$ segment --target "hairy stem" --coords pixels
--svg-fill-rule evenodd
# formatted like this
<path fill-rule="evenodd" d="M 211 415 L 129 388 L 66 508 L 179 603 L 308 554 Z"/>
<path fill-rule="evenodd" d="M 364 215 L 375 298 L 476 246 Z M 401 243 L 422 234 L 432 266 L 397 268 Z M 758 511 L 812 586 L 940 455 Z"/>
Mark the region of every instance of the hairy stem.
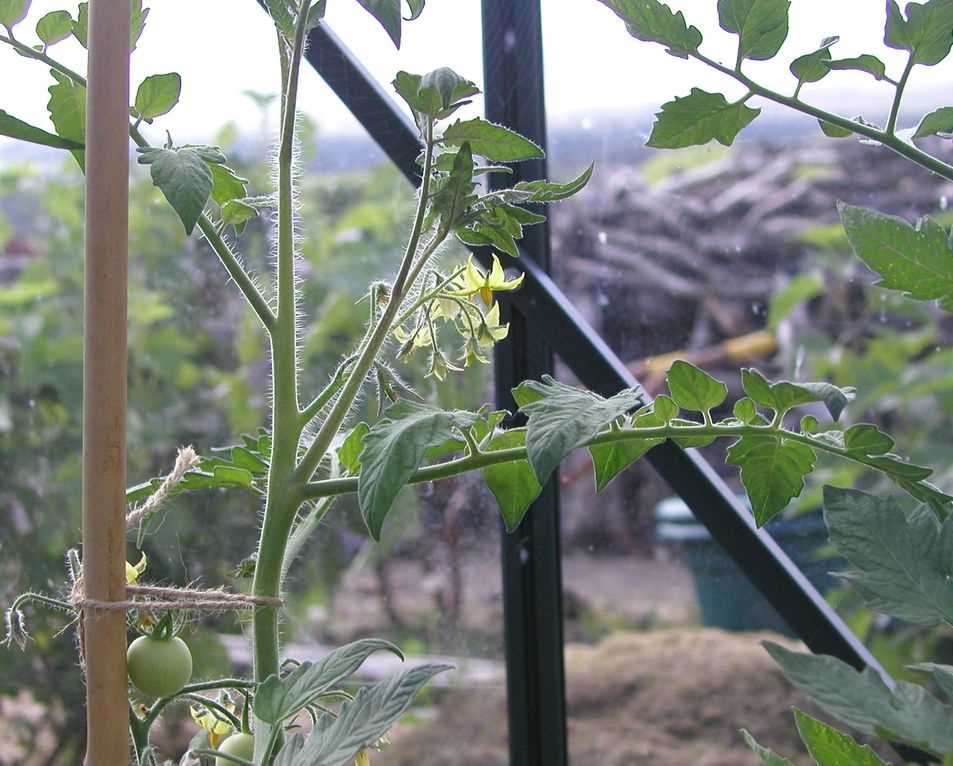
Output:
<path fill-rule="evenodd" d="M 892 136 L 895 134 L 904 92 L 910 75 L 915 64 L 914 54 L 910 53 L 908 60 L 903 73 L 895 88 L 895 96 L 891 108 L 890 114 L 885 129 L 885 133 Z"/>
<path fill-rule="evenodd" d="M 777 424 L 763 425 L 724 425 L 699 423 L 693 426 L 666 426 L 634 429 L 622 428 L 608 430 L 578 446 L 580 448 L 622 441 L 666 439 L 688 437 L 738 438 L 744 436 L 774 436 L 805 445 L 876 470 L 881 470 L 876 462 L 828 442 L 815 439 L 800 433 L 780 428 Z M 484 451 L 420 468 L 407 483 L 414 484 L 446 479 L 494 465 L 528 459 L 527 447 L 514 447 L 498 450 Z M 303 498 L 312 499 L 356 493 L 358 488 L 358 476 L 309 482 L 303 486 L 301 493 Z M 512 429 L 518 431 L 526 429 Z"/>
<path fill-rule="evenodd" d="M 391 288 L 387 304 L 373 331 L 362 349 L 335 403 L 295 471 L 295 478 L 302 483 L 310 479 L 341 426 L 378 354 L 392 328 L 404 296 L 405 290 L 410 284 L 408 279 L 417 254 L 427 207 L 434 155 L 433 118 L 427 118 L 425 158 L 422 182 L 414 224 L 398 273 Z"/>

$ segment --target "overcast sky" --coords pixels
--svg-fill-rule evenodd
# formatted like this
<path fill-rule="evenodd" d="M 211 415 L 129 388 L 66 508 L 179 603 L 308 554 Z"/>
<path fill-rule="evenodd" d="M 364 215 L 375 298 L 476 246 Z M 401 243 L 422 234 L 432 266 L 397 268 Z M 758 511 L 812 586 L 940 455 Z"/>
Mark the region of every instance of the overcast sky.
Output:
<path fill-rule="evenodd" d="M 146 32 L 133 57 L 134 86 L 147 74 L 180 71 L 184 82 L 181 104 L 161 124 L 181 140 L 207 138 L 229 118 L 250 131 L 259 127 L 259 112 L 242 90 L 275 91 L 274 36 L 269 22 L 254 0 L 145 0 L 152 8 Z M 702 66 L 667 56 L 660 46 L 639 42 L 628 36 L 620 20 L 595 0 L 543 0 L 548 108 L 554 121 L 578 121 L 597 126 L 601 115 L 657 105 L 695 85 L 735 94 L 731 85 Z M 353 0 L 329 0 L 328 21 L 380 80 L 388 83 L 398 69 L 422 72 L 445 64 L 481 83 L 480 0 L 429 0 L 423 18 L 406 26 L 402 51 L 396 52 L 385 34 Z M 903 64 L 903 55 L 883 47 L 883 0 L 793 0 L 791 34 L 777 63 L 748 63 L 748 72 L 789 91 L 792 86 L 785 62 L 816 47 L 822 37 L 841 33 L 845 40 L 834 50 L 839 57 L 868 52 L 880 54 L 896 77 Z M 0 50 L 0 107 L 19 117 L 49 128 L 45 110 L 49 75 L 43 66 L 23 60 L 4 46 Z M 889 89 L 864 74 L 842 74 L 805 89 L 804 96 L 854 112 L 864 105 L 881 104 L 890 97 Z M 357 130 L 349 114 L 310 70 L 303 79 L 301 106 L 328 134 Z M 685 10 L 690 20 L 707 33 L 703 49 L 716 59 L 733 60 L 734 38 L 717 28 L 716 0 L 672 0 L 671 5 Z M 940 106 L 950 90 L 951 63 L 932 68 L 918 67 L 912 88 L 912 99 Z M 16 29 L 20 38 L 31 43 L 33 22 L 46 12 L 64 6 L 56 0 L 34 0 L 29 20 Z M 85 70 L 84 51 L 71 39 L 55 47 L 51 53 L 80 70 Z M 450 28 L 460 30 L 452 37 L 439 33 Z"/>

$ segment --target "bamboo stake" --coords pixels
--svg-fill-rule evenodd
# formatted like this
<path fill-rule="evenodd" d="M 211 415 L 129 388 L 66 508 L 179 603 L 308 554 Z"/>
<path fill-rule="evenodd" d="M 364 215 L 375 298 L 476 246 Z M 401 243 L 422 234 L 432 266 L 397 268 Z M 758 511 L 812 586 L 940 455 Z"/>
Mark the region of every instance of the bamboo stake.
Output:
<path fill-rule="evenodd" d="M 88 84 L 86 108 L 86 196 L 83 495 L 83 579 L 87 598 L 113 602 L 125 599 L 125 451 L 128 218 L 128 129 L 130 0 L 91 0 L 89 5 Z M 84 610 L 84 628 L 87 693 L 87 743 L 86 766 L 124 766 L 129 763 L 125 612 L 112 610 Z"/>

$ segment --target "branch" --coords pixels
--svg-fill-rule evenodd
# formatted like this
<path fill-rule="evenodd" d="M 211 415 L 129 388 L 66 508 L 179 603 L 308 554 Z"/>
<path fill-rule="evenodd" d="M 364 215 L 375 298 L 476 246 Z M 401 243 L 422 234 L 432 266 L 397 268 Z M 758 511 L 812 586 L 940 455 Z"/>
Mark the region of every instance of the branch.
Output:
<path fill-rule="evenodd" d="M 915 64 L 914 55 L 911 51 L 908 61 L 901 77 L 895 87 L 895 95 L 886 127 L 885 132 L 891 136 L 895 135 L 903 95 L 910 75 Z"/>

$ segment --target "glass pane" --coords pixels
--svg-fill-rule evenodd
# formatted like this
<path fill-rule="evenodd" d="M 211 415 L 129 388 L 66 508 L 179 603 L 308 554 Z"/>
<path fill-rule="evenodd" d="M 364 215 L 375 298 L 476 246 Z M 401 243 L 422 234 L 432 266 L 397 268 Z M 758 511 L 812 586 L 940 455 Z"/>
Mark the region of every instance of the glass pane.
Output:
<path fill-rule="evenodd" d="M 417 763 L 427 727 L 437 726 L 448 742 L 465 740 L 474 723 L 458 713 L 465 699 L 500 693 L 504 684 L 497 511 L 479 476 L 405 490 L 394 507 L 380 545 L 371 544 L 353 498 L 345 496 L 320 525 L 289 572 L 283 656 L 314 660 L 341 643 L 372 635 L 393 640 L 415 665 L 431 658 L 457 666 L 422 697 L 374 763 Z M 70 155 L 0 140 L 0 466 L 0 556 L 4 575 L 0 604 L 27 588 L 59 595 L 65 590 L 64 552 L 80 542 L 81 352 L 83 178 Z M 268 425 L 270 381 L 266 338 L 211 251 L 197 236 L 190 238 L 143 168 L 134 165 L 131 191 L 128 470 L 130 484 L 169 472 L 178 446 L 191 443 L 204 456 Z M 360 337 L 367 319 L 366 285 L 392 276 L 414 207 L 415 193 L 313 71 L 303 73 L 300 162 L 304 179 L 299 201 L 301 397 L 315 396 Z M 154 8 L 134 60 L 134 81 L 157 71 L 179 70 L 183 77 L 183 98 L 172 114 L 143 129 L 153 142 L 163 141 L 167 127 L 176 142 L 218 143 L 254 195 L 273 192 L 272 148 L 277 125 L 273 30 L 267 16 L 252 3 L 212 0 L 198 4 L 167 0 Z M 72 637 L 62 615 L 29 609 L 26 620 L 37 643 L 22 658 L 10 652 L 0 663 L 0 762 L 74 765 L 82 759 L 85 696 Z M 250 492 L 205 490 L 175 496 L 151 525 L 142 547 L 148 558 L 146 582 L 246 589 L 250 582 L 238 573 L 258 543 L 261 499 Z M 182 633 L 193 649 L 196 679 L 250 674 L 244 620 L 227 615 L 194 620 Z M 396 345 L 388 351 L 395 373 L 420 396 L 449 408 L 475 409 L 492 398 L 492 366 L 476 365 L 437 391 L 421 357 L 407 364 L 393 360 Z M 11 112 L 44 126 L 49 72 L 0 48 L 0 70 L 26 73 L 12 90 Z M 274 244 L 273 222 L 268 214 L 249 223 L 234 245 L 270 295 Z M 180 758 L 196 729 L 185 705 L 173 708 L 156 739 L 163 757 Z M 380 655 L 368 663 L 357 682 L 377 681 L 399 665 Z M 377 395 L 371 385 L 350 420 L 377 419 Z M 63 60 L 82 70 L 85 56 L 77 44 L 63 42 Z M 505 709 L 488 747 L 506 753 Z M 373 47 L 343 20 L 338 32 L 355 47 Z M 445 265 L 465 260 L 462 248 L 449 245 L 440 257 Z M 37 0 L 26 25 L 53 7 Z M 406 47 L 420 55 L 422 43 L 409 30 Z M 230 33 L 210 35 L 226 21 Z M 413 67 L 387 57 L 385 65 Z M 372 39 L 390 46 L 381 31 Z"/>
<path fill-rule="evenodd" d="M 942 312 L 872 286 L 877 279 L 853 256 L 837 221 L 836 201 L 868 206 L 912 220 L 927 213 L 948 224 L 948 185 L 885 149 L 824 138 L 814 120 L 752 100 L 764 113 L 728 148 L 717 144 L 661 153 L 644 148 L 660 105 L 696 86 L 737 99 L 745 95 L 724 78 L 633 38 L 607 8 L 581 14 L 554 0 L 543 0 L 551 173 L 568 177 L 594 159 L 597 173 L 585 193 L 554 210 L 553 260 L 558 282 L 652 395 L 667 392 L 664 374 L 675 358 L 687 358 L 729 384 L 729 401 L 714 417 L 730 417 L 730 404 L 742 395 L 739 370 L 753 366 L 772 379 L 825 380 L 859 389 L 842 420 L 875 423 L 896 437 L 897 451 L 915 462 L 941 469 L 949 464 L 949 336 Z M 572 763 L 757 763 L 736 733 L 744 725 L 781 754 L 801 753 L 788 710 L 797 699 L 778 679 L 759 639 L 791 633 L 676 499 L 679 487 L 666 487 L 645 464 L 631 468 L 595 497 L 589 460 L 583 453 L 564 465 L 562 499 L 570 737 Z M 820 513 L 822 485 L 851 486 L 908 501 L 894 485 L 867 470 L 822 456 L 802 496 L 768 529 L 892 674 L 904 677 L 906 664 L 947 655 L 941 634 L 877 616 L 862 608 L 857 595 L 828 574 L 844 567 L 828 547 Z M 883 11 L 859 16 L 821 2 L 803 2 L 791 8 L 791 34 L 776 64 L 746 63 L 748 75 L 788 93 L 795 87 L 786 63 L 815 47 L 820 34 L 846 33 L 840 56 L 868 49 L 882 56 L 893 76 L 903 70 L 904 56 L 883 48 Z M 838 74 L 801 92 L 807 101 L 875 121 L 885 119 L 893 89 L 863 74 Z M 705 33 L 708 56 L 733 61 L 735 40 L 718 30 L 715 3 L 671 2 Z M 937 72 L 920 66 L 900 122 L 905 129 L 938 103 Z M 701 451 L 733 489 L 741 491 L 736 468 L 725 468 L 725 443 Z M 934 477 L 941 488 L 950 489 L 950 474 L 942 471 Z M 824 407 L 803 410 L 829 424 Z M 930 149 L 948 158 L 949 145 L 937 142 Z"/>

